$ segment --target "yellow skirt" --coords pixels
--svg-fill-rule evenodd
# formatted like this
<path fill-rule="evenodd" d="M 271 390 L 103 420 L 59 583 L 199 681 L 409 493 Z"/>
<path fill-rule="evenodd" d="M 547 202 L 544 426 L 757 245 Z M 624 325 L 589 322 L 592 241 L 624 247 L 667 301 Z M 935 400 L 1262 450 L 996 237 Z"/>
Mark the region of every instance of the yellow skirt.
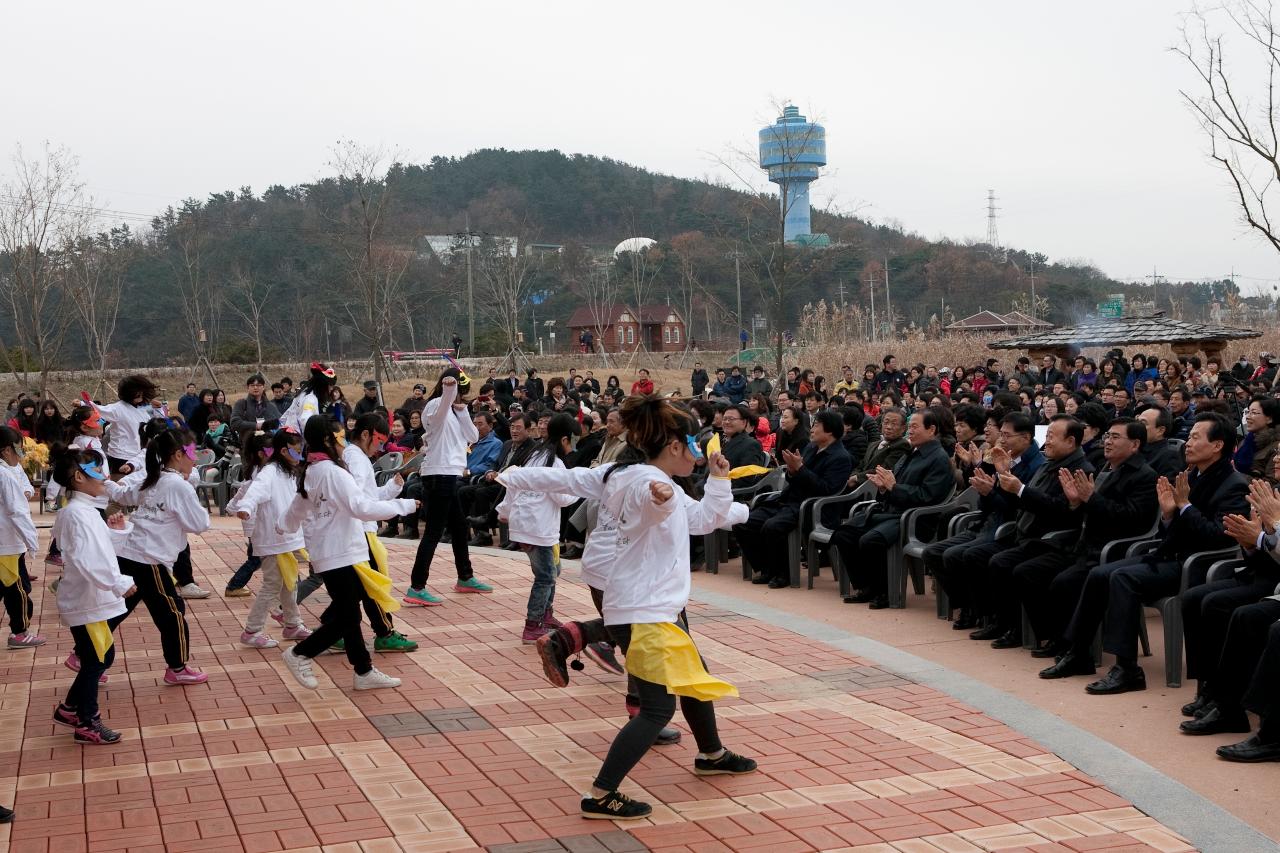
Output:
<path fill-rule="evenodd" d="M 105 663 L 106 654 L 114 642 L 113 634 L 106 620 L 88 623 L 84 626 L 91 640 L 100 663 Z"/>
<path fill-rule="evenodd" d="M 399 601 L 391 595 L 392 583 L 387 565 L 387 551 L 375 534 L 366 532 L 366 537 L 377 568 L 372 567 L 368 561 L 363 561 L 354 565 L 366 593 L 384 612 L 389 613 L 399 610 L 401 606 Z"/>
<path fill-rule="evenodd" d="M 720 698 L 739 695 L 736 687 L 711 675 L 706 671 L 692 638 L 678 626 L 672 623 L 632 624 L 629 644 L 625 657 L 627 671 L 638 678 L 665 686 L 670 694 L 689 697 L 704 701 L 713 701 Z"/>
<path fill-rule="evenodd" d="M 21 555 L 4 555 L 0 557 L 0 584 L 7 586 L 11 586 L 18 582 L 20 577 L 19 570 L 19 559 Z"/>

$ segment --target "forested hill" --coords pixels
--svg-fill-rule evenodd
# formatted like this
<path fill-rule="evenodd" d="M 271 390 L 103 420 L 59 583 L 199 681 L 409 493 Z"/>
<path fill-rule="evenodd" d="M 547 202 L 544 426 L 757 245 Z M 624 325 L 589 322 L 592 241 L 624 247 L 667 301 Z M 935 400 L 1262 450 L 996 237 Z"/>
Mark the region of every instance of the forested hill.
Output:
<path fill-rule="evenodd" d="M 97 270 L 96 282 L 118 280 L 122 289 L 120 319 L 104 349 L 110 367 L 192 361 L 199 329 L 205 329 L 214 359 L 341 357 L 369 353 L 376 337 L 384 350 L 437 346 L 467 328 L 465 253 L 435 255 L 423 237 L 471 230 L 479 235 L 473 265 L 478 351 L 503 353 L 519 332 L 529 347 L 555 329 L 560 346 L 568 344 L 567 318 L 577 306 L 598 296 L 603 281 L 617 302 L 666 302 L 690 319 L 690 335 L 708 347 L 736 338 L 737 257 L 744 324 L 759 315 L 760 337 L 784 328 L 803 338 L 813 322 L 802 317 L 806 304 L 847 304 L 842 335 L 864 334 L 869 328 L 870 280 L 876 288 L 877 320 L 886 333 L 883 262 L 888 261 L 895 329 L 935 328 L 981 309 L 1028 311 L 1034 273 L 1039 315 L 1055 322 L 1076 320 L 1113 292 L 1149 300 L 1149 288 L 1118 284 L 1087 263 L 1065 263 L 1028 251 L 930 241 L 888 226 L 814 210 L 813 229 L 831 236 L 830 248 L 789 250 L 781 287 L 776 267 L 777 199 L 720 185 L 658 174 L 606 158 L 541 151 L 487 149 L 461 157 L 340 171 L 340 176 L 301 186 L 226 191 L 172 205 L 144 227 L 120 228 L 76 248 L 69 270 Z M 48 334 L 42 350 L 19 332 L 34 324 L 6 303 L 0 332 L 32 361 L 58 367 L 96 366 L 90 334 L 73 322 L 61 346 Z M 1161 308 L 1191 318 L 1204 315 L 1210 302 L 1234 299 L 1233 284 L 1161 286 Z M 81 293 L 86 279 L 69 276 L 65 293 L 41 304 L 55 322 L 72 316 L 72 292 Z M 612 259 L 611 250 L 621 240 L 638 235 L 659 241 L 643 258 Z M 508 262 L 490 235 L 517 237 L 522 247 L 518 260 Z M 555 244 L 564 250 L 524 255 L 529 244 Z M 0 274 L 13 260 L 0 254 Z"/>

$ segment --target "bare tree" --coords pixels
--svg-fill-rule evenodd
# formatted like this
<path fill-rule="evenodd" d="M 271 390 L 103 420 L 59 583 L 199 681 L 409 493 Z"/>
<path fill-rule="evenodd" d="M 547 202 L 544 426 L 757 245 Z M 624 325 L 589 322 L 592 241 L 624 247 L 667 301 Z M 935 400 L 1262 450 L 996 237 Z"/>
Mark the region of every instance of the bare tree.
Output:
<path fill-rule="evenodd" d="M 177 281 L 182 313 L 192 351 L 197 360 L 215 351 L 218 337 L 222 304 L 222 293 L 207 273 L 205 266 L 212 237 L 207 220 L 209 213 L 197 199 L 187 199 L 178 210 L 170 208 L 154 222 L 155 231 L 168 246 L 166 256 Z"/>
<path fill-rule="evenodd" d="M 533 282 L 531 257 L 520 252 L 503 240 L 486 239 L 475 251 L 482 282 L 478 311 L 496 325 L 506 340 L 507 352 L 511 360 L 511 368 L 515 370 L 515 356 L 519 341 L 519 314 L 531 295 Z"/>
<path fill-rule="evenodd" d="M 29 382 L 29 367 L 32 360 L 39 366 L 41 394 L 46 392 L 49 371 L 59 355 L 73 314 L 65 306 L 68 250 L 87 234 L 95 211 L 77 174 L 78 159 L 66 149 L 46 146 L 41 159 L 27 159 L 19 146 L 12 157 L 14 176 L 0 188 L 0 248 L 7 257 L 7 272 L 0 280 L 18 343 L 24 351 L 21 366 L 24 384 Z M 16 378 L 18 372 L 7 347 L 0 347 Z"/>
<path fill-rule="evenodd" d="M 1280 106 L 1277 102 L 1276 80 L 1280 67 L 1280 44 L 1272 4 L 1246 0 L 1227 0 L 1220 6 L 1192 11 L 1182 27 L 1182 42 L 1171 50 L 1184 58 L 1199 80 L 1198 91 L 1179 90 L 1210 139 L 1210 158 L 1226 172 L 1244 221 L 1280 252 L 1280 237 L 1269 210 L 1280 190 Z M 1234 72 L 1241 65 L 1256 70 L 1256 79 Z M 1230 47 L 1232 64 L 1227 64 Z"/>
<path fill-rule="evenodd" d="M 273 292 L 273 284 L 245 269 L 238 263 L 233 266 L 228 284 L 229 297 L 226 301 L 227 306 L 244 322 L 245 328 L 242 334 L 255 345 L 257 371 L 261 372 L 263 368 L 263 345 L 266 329 L 267 306 Z"/>
<path fill-rule="evenodd" d="M 581 280 L 580 291 L 589 313 L 593 328 L 594 339 L 601 352 L 607 355 L 608 342 L 604 339 L 606 332 L 613 321 L 620 293 L 620 282 L 607 266 L 599 266 L 591 269 Z"/>
<path fill-rule="evenodd" d="M 393 195 L 387 180 L 389 170 L 398 160 L 396 153 L 346 140 L 335 147 L 330 165 L 335 169 L 340 201 L 337 205 L 322 209 L 322 215 L 334 225 L 335 243 L 345 263 L 346 273 L 342 289 L 355 300 L 346 302 L 348 312 L 359 338 L 371 349 L 375 381 L 381 386 L 384 364 L 384 348 L 400 321 L 399 308 L 403 303 L 406 275 L 415 255 L 410 247 L 396 245 L 395 235 L 389 234 L 389 206 Z"/>
<path fill-rule="evenodd" d="M 106 374 L 111 347 L 117 325 L 127 271 L 138 249 L 127 227 L 120 227 L 91 239 L 83 238 L 68 253 L 69 294 L 76 320 L 85 338 L 86 353 L 98 375 L 97 388 L 110 387 Z"/>

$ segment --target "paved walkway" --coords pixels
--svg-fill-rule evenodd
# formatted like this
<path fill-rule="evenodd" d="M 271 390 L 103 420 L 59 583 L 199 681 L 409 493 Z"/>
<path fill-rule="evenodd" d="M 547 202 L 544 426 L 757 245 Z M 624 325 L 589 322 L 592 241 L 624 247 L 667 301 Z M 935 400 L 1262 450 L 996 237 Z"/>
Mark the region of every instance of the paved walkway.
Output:
<path fill-rule="evenodd" d="M 692 740 L 651 751 L 624 789 L 656 805 L 652 819 L 616 825 L 580 819 L 576 807 L 615 731 L 624 721 L 621 679 L 588 666 L 562 691 L 545 684 L 532 649 L 518 642 L 530 573 L 523 555 L 475 555 L 476 571 L 497 588 L 492 596 L 446 594 L 446 607 L 399 611 L 400 625 L 422 648 L 411 655 L 378 655 L 375 664 L 405 681 L 401 689 L 356 694 L 345 657 L 319 658 L 320 691 L 303 691 L 283 669 L 278 650 L 252 651 L 235 643 L 252 598 L 189 602 L 194 662 L 212 675 L 207 686 L 165 687 L 156 633 L 143 611 L 121 626 L 117 662 L 102 693 L 104 719 L 125 738 L 113 747 L 78 747 L 49 717 L 72 675 L 61 664 L 71 645 L 42 579 L 36 584 L 37 619 L 50 644 L 36 650 L 0 653 L 0 804 L 16 798 L 18 820 L 0 831 L 0 853 L 136 850 L 265 851 L 546 851 L 783 851 L 1190 850 L 1191 844 L 1044 747 L 950 696 L 780 626 L 701 604 L 691 607 L 691 625 L 712 670 L 739 686 L 743 698 L 716 703 L 723 739 L 730 747 L 760 760 L 760 772 L 742 777 L 695 777 Z M 244 552 L 239 532 L 212 531 L 193 544 L 197 581 L 218 591 Z M 594 616 L 588 596 L 570 568 L 562 579 L 557 602 L 561 616 Z M 406 582 L 411 545 L 390 545 L 397 583 Z M 447 546 L 437 553 L 437 592 L 447 589 L 452 570 Z M 320 594 L 307 603 L 316 613 L 326 600 Z"/>

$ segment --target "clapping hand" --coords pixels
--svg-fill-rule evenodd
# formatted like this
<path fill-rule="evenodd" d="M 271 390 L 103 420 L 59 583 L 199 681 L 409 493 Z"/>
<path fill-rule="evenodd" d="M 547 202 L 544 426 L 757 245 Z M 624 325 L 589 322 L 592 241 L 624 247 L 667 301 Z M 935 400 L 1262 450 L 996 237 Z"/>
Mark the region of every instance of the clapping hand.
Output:
<path fill-rule="evenodd" d="M 1013 461 L 1007 450 L 1000 446 L 997 446 L 991 449 L 991 462 L 999 473 L 1007 473 L 1012 467 Z"/>
<path fill-rule="evenodd" d="M 896 484 L 896 478 L 892 471 L 882 466 L 877 466 L 874 472 L 870 473 L 867 477 L 882 491 L 891 491 Z"/>
<path fill-rule="evenodd" d="M 1082 502 L 1080 498 L 1076 483 L 1071 471 L 1061 468 L 1058 472 L 1058 478 L 1065 498 L 1073 509 L 1077 508 Z"/>
<path fill-rule="evenodd" d="M 1173 487 L 1176 506 L 1179 510 L 1189 504 L 1189 494 L 1190 490 L 1189 477 L 1189 471 L 1184 471 L 1178 474 Z"/>
<path fill-rule="evenodd" d="M 1258 479 L 1251 482 L 1250 489 L 1249 502 L 1263 527 L 1269 532 L 1275 531 L 1280 519 L 1280 497 L 1265 480 Z"/>
<path fill-rule="evenodd" d="M 985 469 L 979 468 L 973 472 L 968 484 L 973 487 L 980 495 L 984 496 L 989 495 L 996 485 L 996 481 Z"/>
<path fill-rule="evenodd" d="M 999 476 L 1000 487 L 1011 494 L 1017 494 L 1022 487 L 1022 482 L 1015 476 L 1009 473 L 1001 472 Z"/>
<path fill-rule="evenodd" d="M 1081 470 L 1075 470 L 1072 475 L 1079 498 L 1082 503 L 1086 503 L 1091 499 L 1096 487 L 1096 481 L 1093 475 L 1088 474 Z"/>
<path fill-rule="evenodd" d="M 1262 532 L 1262 522 L 1256 511 L 1248 517 L 1232 514 L 1224 517 L 1224 526 L 1226 533 L 1234 539 L 1243 547 L 1252 549 L 1257 547 L 1258 540 Z"/>
<path fill-rule="evenodd" d="M 801 454 L 797 452 L 789 450 L 783 450 L 782 455 L 785 465 L 789 473 L 793 474 L 799 471 L 803 463 L 803 458 Z"/>
<path fill-rule="evenodd" d="M 1159 506 L 1165 521 L 1171 521 L 1177 510 L 1177 504 L 1173 485 L 1167 478 L 1161 477 L 1156 480 L 1156 489 Z"/>

